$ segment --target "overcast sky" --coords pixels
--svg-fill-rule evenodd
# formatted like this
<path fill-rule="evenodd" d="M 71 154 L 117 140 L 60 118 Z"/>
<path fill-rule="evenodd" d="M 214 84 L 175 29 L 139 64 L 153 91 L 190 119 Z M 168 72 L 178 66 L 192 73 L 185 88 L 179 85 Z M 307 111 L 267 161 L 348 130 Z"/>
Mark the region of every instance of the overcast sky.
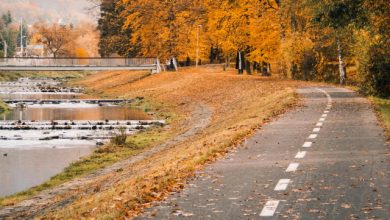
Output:
<path fill-rule="evenodd" d="M 77 23 L 83 21 L 92 22 L 96 23 L 96 12 L 95 16 L 86 9 L 93 7 L 93 5 L 86 0 L 0 0 L 0 13 L 4 13 L 8 10 L 10 10 L 13 16 L 14 20 L 19 21 L 22 17 L 29 25 L 40 19 L 45 20 L 49 22 L 57 22 L 61 20 L 62 23 Z"/>

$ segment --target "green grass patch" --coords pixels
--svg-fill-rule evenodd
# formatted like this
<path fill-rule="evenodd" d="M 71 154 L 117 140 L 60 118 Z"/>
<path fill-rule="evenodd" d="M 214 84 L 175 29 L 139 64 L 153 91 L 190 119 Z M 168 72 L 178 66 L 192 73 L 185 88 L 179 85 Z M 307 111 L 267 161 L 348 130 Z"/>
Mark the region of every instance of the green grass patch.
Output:
<path fill-rule="evenodd" d="M 9 112 L 9 108 L 7 104 L 5 104 L 1 99 L 0 101 L 0 115 L 1 115 L 7 112 L 8 110 Z"/>
<path fill-rule="evenodd" d="M 126 105 L 128 107 L 137 109 L 145 112 L 152 116 L 153 118 L 162 120 L 166 120 L 166 124 L 170 124 L 174 121 L 177 121 L 181 119 L 178 114 L 171 110 L 176 108 L 175 107 L 171 105 L 164 103 L 158 102 L 154 100 L 141 97 L 142 98 L 138 97 L 139 98 L 136 98 L 130 103 Z"/>
<path fill-rule="evenodd" d="M 377 107 L 377 109 L 380 114 L 380 116 L 381 120 L 385 127 L 389 138 L 390 138 L 390 99 L 373 98 L 373 100 Z"/>
<path fill-rule="evenodd" d="M 0 81 L 15 81 L 22 77 L 28 77 L 33 79 L 38 78 L 51 78 L 61 80 L 65 80 L 78 79 L 94 73 L 95 72 L 89 71 L 0 71 Z"/>

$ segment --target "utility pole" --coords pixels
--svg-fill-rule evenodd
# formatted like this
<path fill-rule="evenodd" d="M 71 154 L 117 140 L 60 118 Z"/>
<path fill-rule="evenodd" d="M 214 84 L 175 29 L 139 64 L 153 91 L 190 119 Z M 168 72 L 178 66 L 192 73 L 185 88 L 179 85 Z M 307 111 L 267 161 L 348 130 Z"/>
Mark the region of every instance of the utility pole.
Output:
<path fill-rule="evenodd" d="M 20 37 L 21 51 L 21 55 L 23 58 L 23 50 L 24 52 L 23 43 L 23 18 L 21 18 L 20 27 Z"/>
<path fill-rule="evenodd" d="M 4 40 L 3 42 L 4 46 L 3 44 L 4 48 L 4 58 L 7 58 L 8 56 L 7 52 L 8 54 L 8 46 L 6 41 Z"/>
<path fill-rule="evenodd" d="M 196 53 L 196 68 L 198 67 L 199 57 L 199 35 L 200 29 L 202 26 L 203 25 L 198 25 L 197 28 L 197 38 Z"/>

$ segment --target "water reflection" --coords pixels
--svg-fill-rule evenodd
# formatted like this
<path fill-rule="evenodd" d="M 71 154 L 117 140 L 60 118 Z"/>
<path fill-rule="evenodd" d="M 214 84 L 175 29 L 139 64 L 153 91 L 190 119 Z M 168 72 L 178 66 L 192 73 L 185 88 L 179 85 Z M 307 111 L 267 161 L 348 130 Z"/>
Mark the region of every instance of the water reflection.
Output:
<path fill-rule="evenodd" d="M 101 106 L 103 107 L 79 108 L 38 108 L 40 107 L 29 108 L 22 110 L 16 108 L 1 117 L 1 119 L 6 120 L 148 120 L 152 118 L 144 112 L 137 109 L 117 106 Z"/>
<path fill-rule="evenodd" d="M 18 100 L 24 99 L 22 100 L 30 99 L 34 99 L 38 100 L 45 99 L 80 99 L 86 96 L 82 94 L 62 93 L 27 93 L 0 93 L 0 99 L 20 99 Z"/>
<path fill-rule="evenodd" d="M 55 149 L 48 148 L 30 149 L 25 150 L 21 149 L 2 149 L 0 144 L 0 197 L 6 196 L 27 189 L 32 186 L 38 185 L 42 183 L 52 176 L 62 171 L 62 169 L 72 162 L 78 160 L 80 157 L 85 156 L 91 153 L 92 149 L 91 147 L 82 146 L 73 148 Z"/>

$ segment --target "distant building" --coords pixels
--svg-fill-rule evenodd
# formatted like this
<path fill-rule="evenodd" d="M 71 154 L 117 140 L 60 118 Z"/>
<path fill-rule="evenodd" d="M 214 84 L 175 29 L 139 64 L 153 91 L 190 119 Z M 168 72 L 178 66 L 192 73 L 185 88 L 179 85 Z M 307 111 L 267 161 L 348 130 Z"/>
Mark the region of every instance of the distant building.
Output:
<path fill-rule="evenodd" d="M 15 56 L 18 57 L 42 57 L 47 56 L 44 45 L 37 44 L 33 45 L 27 45 L 26 49 L 25 47 L 22 55 L 20 47 L 17 47 L 16 50 L 17 51 Z"/>
<path fill-rule="evenodd" d="M 35 44 L 37 45 L 27 45 L 26 52 L 27 56 L 36 56 L 43 57 L 45 54 L 45 50 L 43 45 Z"/>

